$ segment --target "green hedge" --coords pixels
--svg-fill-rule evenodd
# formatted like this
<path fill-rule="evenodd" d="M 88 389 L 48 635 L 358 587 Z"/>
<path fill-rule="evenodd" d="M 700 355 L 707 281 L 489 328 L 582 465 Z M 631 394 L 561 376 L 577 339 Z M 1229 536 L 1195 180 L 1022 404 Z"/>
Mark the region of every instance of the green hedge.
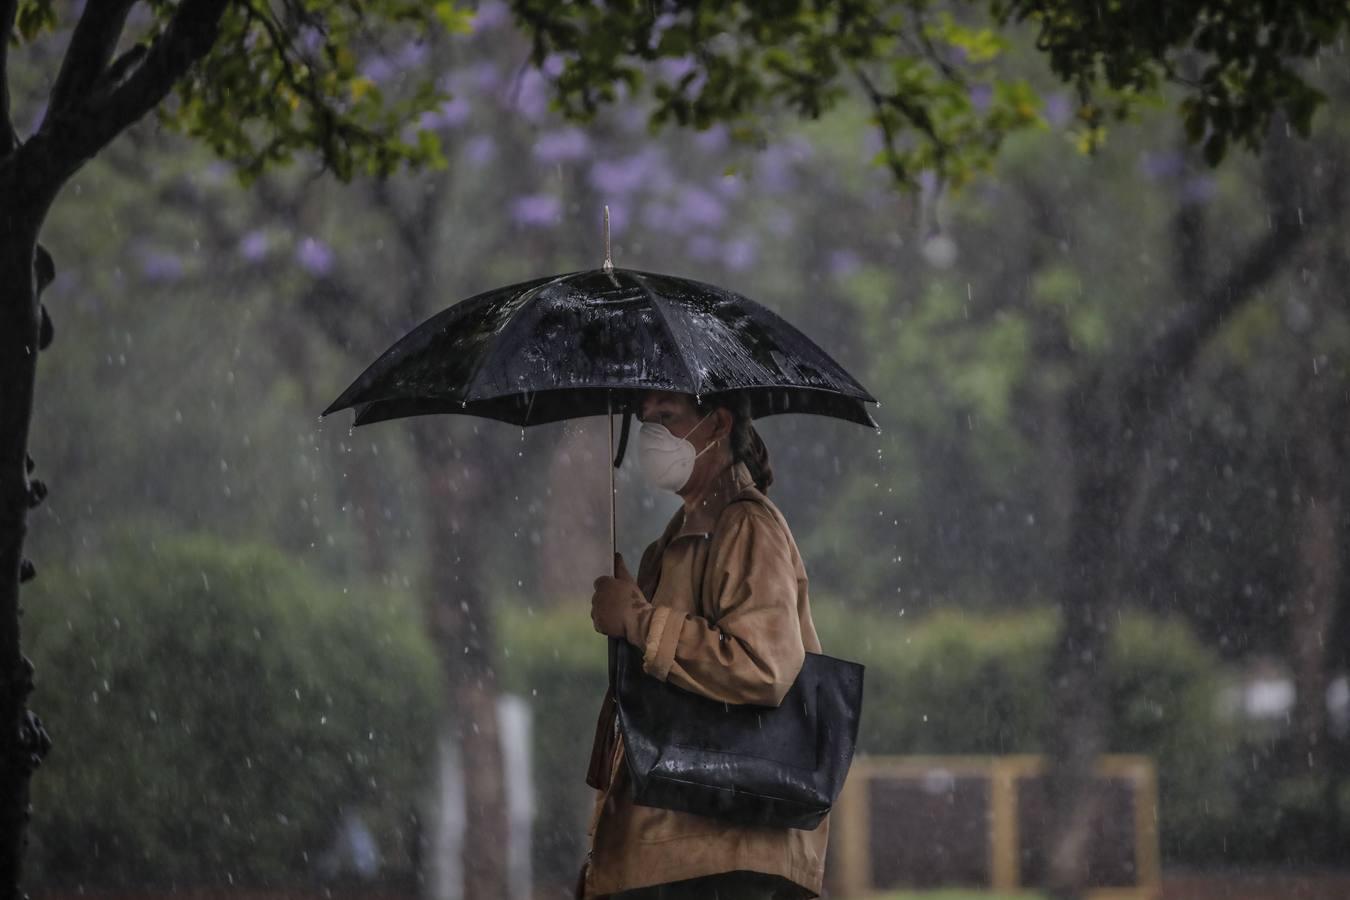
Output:
<path fill-rule="evenodd" d="M 999 754 L 1040 752 L 1050 713 L 1047 667 L 1056 631 L 1056 618 L 1046 610 L 995 617 L 942 613 L 919 620 L 842 611 L 824 598 L 815 604 L 817 626 L 827 653 L 863 662 L 867 668 L 859 750 L 873 754 Z M 1162 838 L 1168 858 L 1183 858 L 1231 824 L 1232 793 L 1224 770 L 1234 742 L 1217 714 L 1219 663 L 1179 622 L 1128 614 L 1119 623 L 1106 665 L 1111 751 L 1146 754 L 1156 759 L 1160 780 Z M 569 607 L 542 614 L 507 612 L 502 625 L 509 685 L 535 704 L 535 753 L 540 823 L 536 864 L 541 876 L 559 877 L 581 857 L 590 792 L 582 783 L 596 715 L 605 684 L 605 649 L 582 607 Z"/>
<path fill-rule="evenodd" d="M 435 738 L 437 667 L 415 608 L 397 594 L 359 595 L 321 581 L 275 551 L 257 546 L 227 546 L 207 537 L 140 537 L 116 541 L 94 565 L 43 575 L 26 594 L 25 640 L 39 672 L 33 704 L 52 732 L 56 747 L 33 781 L 32 884 L 45 886 L 280 885 L 312 882 L 345 812 L 359 813 L 377 839 L 384 874 L 410 875 L 419 800 L 428 785 Z"/>

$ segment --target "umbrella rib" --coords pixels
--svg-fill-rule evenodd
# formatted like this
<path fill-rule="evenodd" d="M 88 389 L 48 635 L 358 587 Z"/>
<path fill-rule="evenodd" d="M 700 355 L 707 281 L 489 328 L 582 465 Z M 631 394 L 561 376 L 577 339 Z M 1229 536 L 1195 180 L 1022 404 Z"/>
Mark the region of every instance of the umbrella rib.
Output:
<path fill-rule="evenodd" d="M 576 273 L 566 273 L 536 285 L 517 297 L 519 302 L 517 307 L 511 314 L 504 325 L 497 331 L 496 340 L 503 339 L 518 319 L 522 311 L 538 292 L 563 280 Z M 460 401 L 467 403 L 470 399 L 489 353 L 484 352 L 476 365 L 472 376 L 466 381 L 463 395 Z"/>
<path fill-rule="evenodd" d="M 693 389 L 689 392 L 698 397 L 701 380 L 695 378 L 693 369 L 684 354 L 684 350 L 671 328 L 669 320 L 657 294 L 648 286 L 646 278 L 636 273 L 629 273 L 634 275 L 642 284 L 649 302 L 664 327 L 665 332 L 674 348 L 676 358 L 684 369 L 689 383 Z"/>

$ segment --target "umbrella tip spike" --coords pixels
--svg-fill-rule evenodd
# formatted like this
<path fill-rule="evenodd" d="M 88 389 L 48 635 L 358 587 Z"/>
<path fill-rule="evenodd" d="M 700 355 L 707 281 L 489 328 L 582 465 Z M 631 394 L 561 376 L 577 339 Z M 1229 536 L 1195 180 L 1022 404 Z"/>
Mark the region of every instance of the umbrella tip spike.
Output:
<path fill-rule="evenodd" d="M 605 204 L 603 208 L 603 232 L 605 256 L 602 268 L 605 273 L 609 274 L 614 271 L 614 267 L 612 259 L 610 225 L 610 212 L 608 204 Z"/>

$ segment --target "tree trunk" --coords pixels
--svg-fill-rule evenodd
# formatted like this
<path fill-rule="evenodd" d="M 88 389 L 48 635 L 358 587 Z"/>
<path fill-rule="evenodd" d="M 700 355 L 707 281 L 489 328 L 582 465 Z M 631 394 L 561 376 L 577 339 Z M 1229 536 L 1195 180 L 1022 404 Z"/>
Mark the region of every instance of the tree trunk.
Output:
<path fill-rule="evenodd" d="M 586 596 L 596 575 L 609 560 L 610 549 L 607 534 L 609 510 L 608 502 L 607 448 L 599 442 L 597 429 L 569 424 L 552 453 L 547 484 L 548 500 L 544 505 L 539 546 L 539 595 L 544 598 L 573 600 Z"/>
<path fill-rule="evenodd" d="M 1319 376 L 1310 372 L 1304 380 L 1306 404 L 1300 423 L 1298 447 L 1294 455 L 1298 490 L 1298 542 L 1294 588 L 1290 609 L 1290 650 L 1295 686 L 1295 703 L 1292 717 L 1291 770 L 1293 774 L 1328 774 L 1331 762 L 1326 701 L 1329 679 L 1330 634 L 1341 584 L 1342 558 L 1337 541 L 1341 517 L 1341 490 L 1336 443 L 1333 435 L 1338 409 L 1333 396 L 1339 387 L 1333 374 L 1325 371 Z M 1335 838 L 1326 834 L 1328 847 Z"/>
<path fill-rule="evenodd" d="M 20 652 L 20 582 L 30 494 L 27 464 L 27 442 L 32 415 L 40 328 L 39 290 L 34 268 L 37 235 L 43 215 L 29 212 L 14 191 L 0 187 L 0 310 L 0 900 L 11 900 L 22 895 L 19 887 L 29 814 L 29 780 L 45 749 L 45 736 L 25 705 L 32 688 L 32 667 Z"/>
<path fill-rule="evenodd" d="M 414 447 L 428 501 L 429 575 L 425 586 L 428 621 L 441 651 L 452 709 L 450 719 L 459 747 L 464 776 L 467 825 L 463 850 L 464 894 L 465 898 L 504 898 L 508 896 L 508 815 L 497 708 L 497 682 L 493 663 L 496 649 L 492 615 L 485 594 L 478 539 L 470 519 L 490 501 L 482 473 L 475 464 L 480 454 L 466 453 L 459 459 L 452 459 L 448 441 L 438 440 L 426 423 L 414 423 Z"/>
<path fill-rule="evenodd" d="M 1048 826 L 1045 836 L 1046 887 L 1052 898 L 1078 897 L 1088 882 L 1088 850 L 1101 802 L 1093 783 L 1097 758 L 1105 751 L 1105 661 L 1120 574 L 1123 513 L 1128 503 L 1133 472 L 1137 467 L 1137 442 L 1117 421 L 1114 410 L 1092 380 L 1068 398 L 1066 415 L 1073 457 L 1074 500 L 1066 552 L 1066 571 L 1057 591 L 1061 630 L 1049 672 L 1053 703 L 1053 727 L 1045 744 L 1054 768 L 1047 782 Z"/>

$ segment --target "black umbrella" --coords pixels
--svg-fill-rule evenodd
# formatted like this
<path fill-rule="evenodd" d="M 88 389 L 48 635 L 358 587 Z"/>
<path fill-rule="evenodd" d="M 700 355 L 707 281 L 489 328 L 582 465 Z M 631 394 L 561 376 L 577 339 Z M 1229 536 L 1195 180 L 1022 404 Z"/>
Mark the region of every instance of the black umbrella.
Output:
<path fill-rule="evenodd" d="M 635 411 L 641 394 L 649 389 L 676 391 L 703 397 L 732 390 L 748 394 L 753 417 L 785 412 L 815 413 L 873 426 L 863 402 L 876 401 L 854 378 L 802 333 L 763 306 L 731 291 L 693 280 L 624 269 L 598 269 L 538 279 L 482 293 L 446 309 L 410 332 L 379 357 L 323 414 L 355 406 L 357 425 L 413 415 L 444 413 L 476 415 L 527 426 L 569 418 Z"/>
<path fill-rule="evenodd" d="M 669 390 L 703 397 L 733 391 L 747 395 L 754 418 L 788 411 L 826 415 L 874 427 L 864 402 L 877 402 L 851 375 L 796 328 L 754 301 L 714 285 L 673 276 L 613 268 L 608 251 L 608 213 L 606 209 L 606 262 L 603 268 L 542 278 L 489 291 L 459 302 L 419 325 L 387 350 L 324 411 L 324 416 L 346 408 L 356 408 L 356 426 L 408 416 L 442 413 L 482 416 L 525 426 L 584 416 L 609 415 L 613 446 L 613 413 L 625 413 L 616 468 L 622 458 L 630 420 L 646 390 Z"/>

